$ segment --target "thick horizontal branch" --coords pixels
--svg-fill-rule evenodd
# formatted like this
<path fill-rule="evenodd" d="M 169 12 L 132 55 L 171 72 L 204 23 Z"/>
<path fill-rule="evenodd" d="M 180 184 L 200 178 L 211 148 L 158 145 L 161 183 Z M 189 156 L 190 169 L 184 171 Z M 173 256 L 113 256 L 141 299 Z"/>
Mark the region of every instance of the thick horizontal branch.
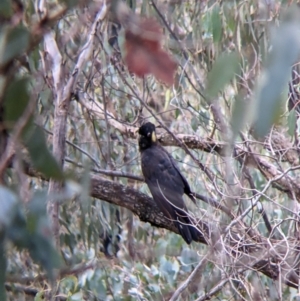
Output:
<path fill-rule="evenodd" d="M 139 217 L 141 221 L 148 222 L 155 227 L 164 228 L 176 233 L 179 233 L 177 228 L 170 221 L 161 211 L 150 197 L 129 186 L 125 186 L 121 184 L 104 179 L 98 176 L 91 176 L 91 195 L 96 198 L 101 199 L 110 203 L 126 208 L 135 214 Z M 209 237 L 208 225 L 202 221 L 198 221 L 198 226 L 203 235 L 199 234 L 199 242 L 207 244 L 207 241 L 205 237 Z"/>
<path fill-rule="evenodd" d="M 225 148 L 226 144 L 222 143 L 217 143 L 210 139 L 206 139 L 193 135 L 179 134 L 175 136 L 179 139 L 178 140 L 184 143 L 188 148 L 193 149 L 197 149 L 202 150 L 209 153 L 214 152 L 218 153 L 223 156 L 225 153 Z M 121 134 L 133 139 L 138 139 L 138 128 L 131 125 L 129 125 L 117 120 L 111 112 L 108 112 L 108 120 L 111 126 L 118 130 Z M 102 104 L 86 98 L 88 97 L 82 93 L 78 93 L 77 98 L 80 104 L 92 114 L 96 117 L 101 119 L 105 119 L 104 113 L 104 109 Z M 170 135 L 167 133 L 163 134 L 158 134 L 158 139 L 163 146 L 178 146 L 178 142 Z"/>
<path fill-rule="evenodd" d="M 131 187 L 123 185 L 119 183 L 110 181 L 99 176 L 91 175 L 91 196 L 118 206 L 126 208 L 138 216 L 141 221 L 147 222 L 156 227 L 164 228 L 173 232 L 178 233 L 177 229 L 174 226 L 163 214 L 156 205 L 152 198 Z M 277 263 L 278 261 L 277 254 L 285 254 L 290 251 L 293 259 L 292 249 L 293 251 L 295 242 L 290 241 L 289 249 L 274 240 L 272 247 L 274 252 L 257 261 L 252 268 L 260 272 L 273 279 L 277 279 L 280 276 Z M 233 251 L 238 240 L 239 252 L 243 258 L 247 258 L 249 266 L 251 266 L 251 254 L 255 249 L 258 254 L 269 254 L 267 245 L 272 242 L 268 240 L 261 236 L 254 240 L 248 238 L 243 248 L 241 247 L 242 241 L 236 237 L 237 241 L 233 240 L 225 246 Z M 213 226 L 201 220 L 198 226 L 203 235 L 199 237 L 199 242 L 206 244 L 211 243 L 211 235 L 215 236 L 215 233 L 209 233 L 209 229 Z M 288 285 L 294 287 L 298 286 L 297 276 L 293 269 L 293 264 L 288 269 L 290 272 L 285 275 L 284 282 Z M 40 177 L 40 175 L 31 168 L 27 168 L 26 173 L 31 176 Z M 260 257 L 256 255 L 254 258 Z M 242 229 L 239 230 L 242 234 Z M 234 239 L 234 236 L 230 236 Z M 219 239 L 215 237 L 214 239 Z"/>
<path fill-rule="evenodd" d="M 176 134 L 177 142 L 169 133 L 158 134 L 158 141 L 164 146 L 180 146 L 178 141 L 184 143 L 188 148 L 193 149 L 201 150 L 208 153 L 217 154 L 222 157 L 223 157 L 234 154 L 235 157 L 243 158 L 244 162 L 253 168 L 258 169 L 268 181 L 277 178 L 279 179 L 275 182 L 280 185 L 283 191 L 284 191 L 290 196 L 295 195 L 298 201 L 300 202 L 300 184 L 295 181 L 287 174 L 281 177 L 278 176 L 283 173 L 277 167 L 257 154 L 252 153 L 242 145 L 237 145 L 235 146 L 232 154 L 228 154 L 228 144 L 224 142 L 217 142 L 211 139 L 201 137 L 194 135 Z M 118 130 L 121 134 L 133 139 L 138 139 L 138 128 L 130 125 L 125 124 L 117 120 L 112 113 L 108 113 L 108 120 L 111 126 Z M 93 114 L 99 118 L 104 118 L 104 110 L 101 103 L 97 103 L 92 100 L 87 100 L 85 94 L 81 93 L 78 96 L 78 100 L 82 106 L 88 110 L 92 114 Z M 300 169 L 300 166 L 293 166 L 293 169 Z"/>
<path fill-rule="evenodd" d="M 152 198 L 129 186 L 125 186 L 116 182 L 113 182 L 96 175 L 91 175 L 91 196 L 115 205 L 126 208 L 135 214 L 144 222 L 148 222 L 153 226 L 166 229 L 178 234 L 179 234 L 178 230 L 162 212 L 156 205 Z M 199 232 L 199 242 L 207 244 L 207 238 L 209 235 L 208 225 L 202 221 L 197 221 L 197 225 L 200 231 L 204 234 L 202 236 Z M 33 168 L 26 166 L 26 172 L 29 176 L 38 177 L 42 177 L 40 173 L 36 172 Z M 43 177 L 44 180 L 49 180 L 47 179 Z"/>

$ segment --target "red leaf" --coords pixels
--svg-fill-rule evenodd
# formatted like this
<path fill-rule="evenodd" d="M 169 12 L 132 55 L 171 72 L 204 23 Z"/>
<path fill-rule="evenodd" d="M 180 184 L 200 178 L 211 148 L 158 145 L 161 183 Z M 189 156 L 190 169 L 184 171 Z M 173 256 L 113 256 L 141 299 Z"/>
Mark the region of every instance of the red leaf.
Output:
<path fill-rule="evenodd" d="M 126 53 L 125 58 L 125 62 L 129 70 L 141 78 L 147 74 L 153 74 L 158 79 L 171 86 L 174 82 L 174 75 L 176 68 L 176 63 L 171 58 L 168 53 L 164 51 L 161 47 L 162 32 L 160 27 L 156 21 L 148 18 L 139 19 L 135 26 L 128 27 L 125 32 L 125 49 Z"/>

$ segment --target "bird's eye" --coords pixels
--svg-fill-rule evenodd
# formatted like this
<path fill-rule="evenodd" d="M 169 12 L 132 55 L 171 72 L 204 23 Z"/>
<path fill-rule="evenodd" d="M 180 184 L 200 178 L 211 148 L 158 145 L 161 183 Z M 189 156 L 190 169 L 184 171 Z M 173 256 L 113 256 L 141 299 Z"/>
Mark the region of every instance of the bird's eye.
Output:
<path fill-rule="evenodd" d="M 147 135 L 148 138 L 151 134 L 151 132 L 148 132 Z"/>

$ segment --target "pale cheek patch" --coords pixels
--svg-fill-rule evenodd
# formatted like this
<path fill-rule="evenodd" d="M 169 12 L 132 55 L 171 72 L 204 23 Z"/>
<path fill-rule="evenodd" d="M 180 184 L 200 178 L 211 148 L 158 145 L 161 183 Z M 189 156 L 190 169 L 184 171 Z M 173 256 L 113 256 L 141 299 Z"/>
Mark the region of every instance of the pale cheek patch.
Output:
<path fill-rule="evenodd" d="M 151 138 L 152 142 L 156 142 L 156 136 L 155 132 L 152 132 Z"/>

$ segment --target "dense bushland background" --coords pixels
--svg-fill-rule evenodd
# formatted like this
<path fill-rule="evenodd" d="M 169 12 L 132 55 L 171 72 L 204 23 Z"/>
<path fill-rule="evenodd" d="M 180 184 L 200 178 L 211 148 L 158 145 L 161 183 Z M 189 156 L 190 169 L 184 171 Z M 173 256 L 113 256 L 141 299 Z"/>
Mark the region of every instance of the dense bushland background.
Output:
<path fill-rule="evenodd" d="M 300 14 L 296 1 L 257 0 L 239 1 L 125 1 L 131 12 L 120 11 L 118 1 L 34 0 L 1 0 L 0 5 L 0 180 L 0 300 L 298 300 L 300 257 L 299 213 L 300 192 L 299 161 L 299 83 L 298 70 Z M 197 207 L 186 200 L 191 213 L 198 220 L 203 236 L 201 241 L 186 245 L 176 230 L 155 206 L 141 175 L 136 130 L 146 119 L 158 125 L 158 136 L 161 142 L 175 158 L 198 198 Z M 141 78 L 130 72 L 124 62 L 126 51 L 125 32 L 142 16 L 155 19 L 162 29 L 162 46 L 177 64 L 173 85 L 166 85 L 150 74 Z M 168 70 L 161 70 L 154 50 L 145 48 L 149 63 L 161 75 L 169 77 Z M 147 35 L 142 29 L 134 29 L 136 34 Z"/>

